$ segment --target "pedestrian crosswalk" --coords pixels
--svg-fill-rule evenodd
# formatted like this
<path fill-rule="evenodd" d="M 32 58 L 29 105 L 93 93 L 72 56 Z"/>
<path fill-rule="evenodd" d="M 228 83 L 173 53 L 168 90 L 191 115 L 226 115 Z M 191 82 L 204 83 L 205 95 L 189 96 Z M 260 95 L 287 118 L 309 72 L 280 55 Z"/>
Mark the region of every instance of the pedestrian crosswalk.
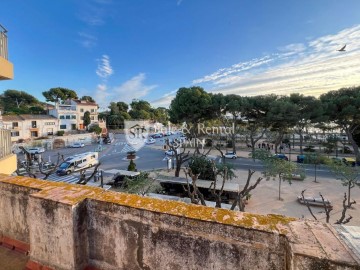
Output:
<path fill-rule="evenodd" d="M 56 174 L 52 174 L 45 180 L 47 180 L 55 182 L 62 182 L 74 184 L 75 183 L 79 180 L 79 176 L 73 175 L 68 175 L 60 176 Z"/>
<path fill-rule="evenodd" d="M 80 176 L 78 175 L 68 175 L 60 176 L 56 174 L 51 174 L 46 180 L 54 182 L 63 182 L 71 184 L 76 184 L 79 180 Z M 99 187 L 100 187 L 100 182 L 94 182 L 94 179 L 91 179 L 86 185 L 90 186 Z M 109 185 L 103 185 L 103 188 L 106 190 L 110 189 L 112 187 Z M 93 173 L 91 172 L 87 173 L 85 173 L 85 176 L 88 177 Z"/>

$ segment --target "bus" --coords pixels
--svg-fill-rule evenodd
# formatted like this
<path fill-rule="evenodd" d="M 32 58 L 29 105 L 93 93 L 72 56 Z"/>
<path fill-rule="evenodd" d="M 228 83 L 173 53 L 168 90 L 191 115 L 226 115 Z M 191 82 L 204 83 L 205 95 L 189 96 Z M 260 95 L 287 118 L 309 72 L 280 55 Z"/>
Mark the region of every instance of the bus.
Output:
<path fill-rule="evenodd" d="M 79 154 L 68 157 L 64 162 L 60 164 L 59 168 L 57 169 L 56 174 L 61 175 L 68 175 L 72 173 L 73 172 L 92 167 L 98 164 L 99 162 L 98 157 L 98 153 L 96 152 L 87 152 L 85 153 Z"/>

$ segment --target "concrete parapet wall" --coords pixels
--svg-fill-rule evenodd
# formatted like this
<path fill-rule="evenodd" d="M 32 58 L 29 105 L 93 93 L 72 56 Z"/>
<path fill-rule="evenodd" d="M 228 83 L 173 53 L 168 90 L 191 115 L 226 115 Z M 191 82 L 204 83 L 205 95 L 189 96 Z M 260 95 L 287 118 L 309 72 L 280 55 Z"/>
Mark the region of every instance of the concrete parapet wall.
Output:
<path fill-rule="evenodd" d="M 187 204 L 106 191 L 97 188 L 18 177 L 0 175 L 0 235 L 30 244 L 30 265 L 43 265 L 52 269 L 83 269 L 88 266 L 104 269 L 253 269 L 318 269 L 319 265 L 327 265 L 333 269 L 359 269 L 358 263 L 337 236 L 335 231 L 329 225 L 275 215 L 265 216 Z"/>

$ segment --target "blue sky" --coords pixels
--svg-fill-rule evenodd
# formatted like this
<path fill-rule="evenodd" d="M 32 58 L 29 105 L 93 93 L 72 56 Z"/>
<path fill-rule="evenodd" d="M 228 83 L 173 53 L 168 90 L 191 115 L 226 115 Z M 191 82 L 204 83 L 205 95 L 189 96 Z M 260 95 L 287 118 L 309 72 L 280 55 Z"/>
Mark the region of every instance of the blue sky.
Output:
<path fill-rule="evenodd" d="M 317 96 L 323 92 L 360 84 L 360 0 L 304 0 L 300 1 L 284 0 L 138 0 L 63 0 L 59 1 L 37 0 L 3 0 L 1 4 L 0 23 L 8 29 L 9 45 L 9 59 L 14 65 L 15 78 L 11 81 L 2 81 L 0 90 L 13 89 L 26 91 L 44 101 L 41 92 L 57 86 L 73 89 L 80 95 L 91 95 L 104 108 L 112 101 L 130 102 L 134 98 L 147 100 L 154 106 L 168 106 L 179 87 L 196 85 L 204 87 L 208 92 L 236 93 L 242 95 L 254 95 L 274 93 L 285 95 L 294 92 Z M 337 52 L 337 50 L 346 44 L 346 52 Z"/>

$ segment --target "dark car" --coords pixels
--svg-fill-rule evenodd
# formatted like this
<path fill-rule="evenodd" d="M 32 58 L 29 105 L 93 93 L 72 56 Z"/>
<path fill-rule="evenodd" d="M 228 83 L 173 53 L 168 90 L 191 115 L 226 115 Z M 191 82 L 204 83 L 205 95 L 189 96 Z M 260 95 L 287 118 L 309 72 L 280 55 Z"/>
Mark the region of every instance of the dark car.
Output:
<path fill-rule="evenodd" d="M 276 158 L 288 161 L 289 160 L 287 156 L 284 154 L 276 154 L 272 157 Z"/>

